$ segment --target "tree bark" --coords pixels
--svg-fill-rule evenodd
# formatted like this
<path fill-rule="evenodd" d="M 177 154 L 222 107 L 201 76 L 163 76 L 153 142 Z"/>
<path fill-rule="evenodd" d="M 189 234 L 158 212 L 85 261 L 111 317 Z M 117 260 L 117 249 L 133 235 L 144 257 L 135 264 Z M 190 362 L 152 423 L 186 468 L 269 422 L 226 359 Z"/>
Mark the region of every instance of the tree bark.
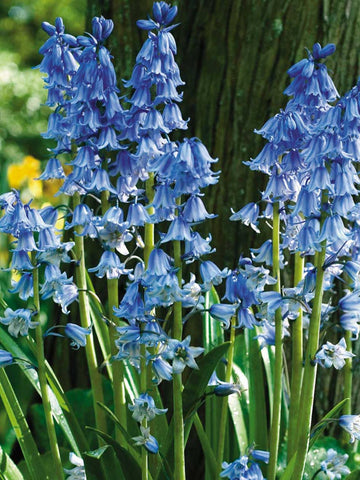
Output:
<path fill-rule="evenodd" d="M 233 223 L 228 220 L 231 207 L 237 210 L 250 201 L 258 200 L 260 192 L 265 183 L 265 178 L 249 170 L 243 163 L 251 157 L 255 157 L 262 147 L 262 139 L 252 131 L 262 126 L 269 117 L 274 115 L 289 99 L 281 93 L 290 81 L 285 71 L 295 62 L 302 58 L 315 42 L 337 44 L 337 50 L 327 63 L 334 76 L 335 83 L 341 95 L 355 84 L 359 71 L 360 34 L 355 30 L 360 20 L 360 3 L 352 0 L 305 0 L 301 2 L 293 0 L 178 0 L 179 12 L 177 19 L 180 23 L 174 32 L 178 45 L 178 61 L 185 85 L 182 109 L 184 118 L 190 117 L 188 136 L 198 136 L 207 147 L 212 156 L 220 158 L 216 167 L 222 171 L 219 183 L 211 188 L 207 195 L 207 204 L 210 210 L 220 216 L 206 227 L 212 230 L 213 244 L 217 249 L 216 260 L 229 265 L 234 264 L 242 252 L 247 256 L 249 247 L 260 245 L 262 239 L 256 239 L 252 231 L 238 222 Z M 145 37 L 145 33 L 136 28 L 136 19 L 148 17 L 152 10 L 152 1 L 110 0 L 88 0 L 88 17 L 101 14 L 114 20 L 115 28 L 110 43 L 119 78 L 129 78 L 136 54 Z"/>

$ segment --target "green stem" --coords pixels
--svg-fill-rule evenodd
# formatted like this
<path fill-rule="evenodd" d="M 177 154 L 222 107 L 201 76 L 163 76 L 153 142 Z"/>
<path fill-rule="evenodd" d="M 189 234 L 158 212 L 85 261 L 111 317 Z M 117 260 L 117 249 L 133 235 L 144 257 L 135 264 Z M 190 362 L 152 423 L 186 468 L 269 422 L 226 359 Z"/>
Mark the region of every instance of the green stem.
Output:
<path fill-rule="evenodd" d="M 348 400 L 345 404 L 343 408 L 343 415 L 349 415 L 353 412 L 351 411 L 352 387 L 352 376 L 353 378 L 352 369 L 352 358 L 347 358 L 345 361 L 345 365 L 343 369 L 344 373 L 344 398 L 348 398 Z M 351 449 L 350 443 L 350 435 L 343 429 L 341 439 L 343 446 L 347 449 Z M 344 336 L 346 343 L 347 347 L 347 351 L 352 352 L 352 339 L 351 341 L 352 332 L 346 330 Z"/>
<path fill-rule="evenodd" d="M 127 425 L 127 409 L 124 378 L 124 364 L 120 361 L 116 361 L 112 363 L 113 381 L 114 413 L 126 431 Z M 112 279 L 107 279 L 108 305 L 108 315 L 113 324 L 110 325 L 109 332 L 112 357 L 117 354 L 117 348 L 115 342 L 117 335 L 116 327 L 119 323 L 119 319 L 114 315 L 113 307 L 118 307 L 119 303 L 118 286 L 118 281 L 117 277 Z M 110 207 L 108 198 L 110 193 L 104 190 L 101 194 L 102 214 L 104 215 Z M 121 430 L 116 428 L 115 433 L 115 437 L 118 443 L 126 449 L 127 443 Z"/>
<path fill-rule="evenodd" d="M 197 412 L 196 412 L 193 418 L 195 428 L 203 450 L 204 455 L 208 463 L 212 478 L 217 478 L 218 467 L 215 456 L 208 437 L 205 431 L 201 421 Z"/>
<path fill-rule="evenodd" d="M 93 332 L 87 338 L 85 349 L 92 391 L 96 425 L 98 429 L 107 433 L 106 416 L 103 410 L 99 406 L 97 402 L 104 403 L 104 398 L 102 381 L 102 377 L 98 370 L 98 366 L 95 349 Z M 76 281 L 79 291 L 79 306 L 81 326 L 84 328 L 89 328 L 91 324 L 90 317 L 90 308 L 86 290 L 87 288 L 85 259 L 84 240 L 82 235 L 74 235 L 75 247 L 75 255 L 78 263 L 76 269 Z M 80 204 L 80 196 L 77 191 L 73 197 L 73 204 L 74 208 Z M 77 226 L 76 233 L 81 233 L 83 227 Z"/>
<path fill-rule="evenodd" d="M 154 247 L 154 224 L 145 223 L 144 245 L 145 243 L 144 252 L 144 258 L 145 266 L 147 269 L 150 255 Z M 140 346 L 140 385 L 142 394 L 147 392 L 149 377 L 146 362 L 146 346 L 142 343 Z M 149 459 L 147 450 L 143 447 L 141 460 L 142 470 L 142 480 L 147 480 L 149 476 Z M 149 203 L 152 202 L 154 194 L 153 190 L 154 184 L 154 175 L 152 172 L 145 184 L 146 193 Z M 142 421 L 142 426 L 147 429 L 147 420 L 145 417 Z M 154 211 L 152 206 L 148 210 L 150 216 Z"/>
<path fill-rule="evenodd" d="M 35 332 L 36 342 L 36 351 L 38 367 L 38 375 L 46 425 L 54 467 L 54 478 L 61 480 L 64 478 L 64 474 L 61 461 L 59 448 L 56 436 L 55 427 L 50 404 L 46 374 L 46 369 L 44 349 L 43 334 L 40 322 L 40 306 L 39 283 L 39 271 L 37 267 L 33 271 L 33 297 L 36 313 L 34 316 L 34 320 L 38 322 Z M 35 252 L 33 252 L 32 258 L 34 265 L 36 261 Z"/>
<path fill-rule="evenodd" d="M 221 410 L 219 423 L 218 442 L 217 454 L 218 466 L 218 473 L 220 473 L 224 454 L 225 438 L 227 422 L 228 408 L 228 398 L 226 395 L 222 400 Z M 225 376 L 225 382 L 228 383 L 230 382 L 232 373 L 235 343 L 235 330 L 236 318 L 235 316 L 231 318 L 230 335 L 230 344 L 228 352 L 227 362 Z"/>
<path fill-rule="evenodd" d="M 175 465 L 174 480 L 185 480 L 186 476 L 185 471 L 185 453 L 184 430 L 183 410 L 182 401 L 182 374 L 173 374 L 173 386 L 174 428 L 174 451 Z M 174 309 L 173 338 L 182 341 L 182 333 L 183 329 L 182 318 L 182 302 L 174 302 Z M 180 241 L 173 241 L 174 255 L 174 264 L 175 268 L 178 268 L 177 276 L 180 288 L 181 287 L 182 277 L 181 246 Z"/>
<path fill-rule="evenodd" d="M 41 458 L 22 409 L 6 373 L 4 368 L 0 368 L 0 396 L 14 431 L 25 460 L 30 476 L 32 480 L 37 480 L 41 478 L 45 479 L 49 479 L 49 477 L 44 475 Z"/>
<path fill-rule="evenodd" d="M 270 434 L 270 457 L 268 471 L 268 480 L 275 480 L 276 476 L 277 462 L 279 445 L 281 412 L 282 382 L 283 356 L 282 331 L 282 316 L 280 308 L 275 311 L 275 356 L 273 398 L 273 407 Z M 273 256 L 273 275 L 276 279 L 276 283 L 273 290 L 281 294 L 280 271 L 280 227 L 279 202 L 273 203 L 273 232 L 272 236 Z"/>
<path fill-rule="evenodd" d="M 299 410 L 301 389 L 303 373 L 303 321 L 302 309 L 299 310 L 297 319 L 292 322 L 291 339 L 292 337 L 292 357 L 290 409 L 289 410 L 289 423 L 287 449 L 287 458 L 289 462 L 295 452 L 295 440 L 297 428 L 297 419 Z M 296 252 L 295 257 L 294 286 L 295 286 L 303 279 L 304 265 L 304 257 L 301 256 L 299 252 Z"/>
<path fill-rule="evenodd" d="M 319 347 L 319 337 L 321 318 L 321 310 L 323 294 L 323 285 L 324 271 L 323 267 L 326 251 L 326 247 L 322 245 L 322 250 L 316 254 L 315 261 L 316 270 L 317 268 L 315 295 L 309 328 L 308 341 L 305 358 L 305 362 L 304 375 L 300 403 L 302 407 L 301 409 L 297 427 L 298 433 L 298 439 L 296 449 L 297 453 L 292 478 L 292 480 L 301 480 L 303 475 L 311 428 L 311 417 L 313 408 L 317 366 L 313 361 L 316 353 Z"/>

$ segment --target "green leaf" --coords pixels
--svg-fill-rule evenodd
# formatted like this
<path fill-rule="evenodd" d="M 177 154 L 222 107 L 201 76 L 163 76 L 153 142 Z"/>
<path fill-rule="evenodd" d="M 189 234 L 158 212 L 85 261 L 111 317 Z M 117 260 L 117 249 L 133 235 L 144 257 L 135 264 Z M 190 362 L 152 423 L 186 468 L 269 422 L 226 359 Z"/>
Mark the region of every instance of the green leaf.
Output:
<path fill-rule="evenodd" d="M 360 470 L 356 470 L 351 473 L 346 477 L 345 476 L 345 480 L 360 480 Z"/>
<path fill-rule="evenodd" d="M 204 394 L 211 376 L 220 360 L 224 357 L 230 345 L 230 342 L 226 342 L 217 346 L 199 360 L 197 362 L 199 369 L 197 370 L 193 369 L 186 382 L 183 393 L 183 408 L 185 421 L 187 421 L 190 417 L 197 409 L 199 402 L 204 399 Z"/>
<path fill-rule="evenodd" d="M 294 469 L 296 458 L 296 452 L 293 457 L 291 459 L 286 468 L 282 474 L 280 478 L 280 480 L 290 480 Z"/>
<path fill-rule="evenodd" d="M 22 474 L 15 464 L 8 455 L 4 452 L 0 445 L 0 480 L 25 480 Z"/>
<path fill-rule="evenodd" d="M 127 479 L 115 454 L 113 447 L 109 445 L 105 445 L 93 451 L 85 452 L 83 456 L 86 475 L 87 480 L 114 480 L 114 473 L 118 478 Z M 138 476 L 133 478 L 139 478 Z"/>
<path fill-rule="evenodd" d="M 219 428 L 218 420 L 220 416 L 221 408 L 221 403 L 218 398 L 207 397 L 205 403 L 205 431 L 211 446 L 214 450 L 217 444 Z M 205 311 L 202 316 L 203 334 L 203 345 L 205 349 L 205 353 L 208 353 L 213 347 L 223 343 L 224 341 L 224 330 L 220 322 L 211 317 L 208 311 Z M 207 310 L 214 304 L 220 303 L 219 297 L 214 286 L 210 290 L 205 293 L 205 309 Z M 208 460 L 206 466 L 205 479 L 214 478 Z"/>
<path fill-rule="evenodd" d="M 239 448 L 241 453 L 244 454 L 249 445 L 247 427 L 245 419 L 244 410 L 248 417 L 248 386 L 246 377 L 238 366 L 234 364 L 233 367 L 233 371 L 236 377 L 238 377 L 242 388 L 244 388 L 244 392 L 240 396 L 235 394 L 229 395 L 228 400 L 228 404 L 234 427 Z"/>
<path fill-rule="evenodd" d="M 129 451 L 135 460 L 140 464 L 141 460 L 141 457 L 132 446 L 132 439 L 128 432 L 121 424 L 119 420 L 113 412 L 105 405 L 99 402 L 99 406 L 104 410 L 107 415 L 115 425 L 116 427 L 120 429 L 123 434 L 125 439 L 127 442 L 129 447 Z M 98 430 L 94 430 L 96 433 L 100 435 L 100 433 Z M 101 432 L 101 436 L 105 434 Z M 116 442 L 115 441 L 116 445 L 120 445 Z M 111 442 L 108 443 L 112 444 Z"/>
<path fill-rule="evenodd" d="M 85 436 L 79 425 L 76 417 L 69 403 L 61 386 L 49 364 L 46 361 L 46 372 L 48 381 L 50 386 L 49 395 L 53 416 L 63 431 L 74 452 L 80 456 L 80 451 L 89 449 Z M 19 366 L 36 391 L 41 395 L 37 372 L 35 368 L 29 368 L 29 364 L 35 364 L 35 360 L 22 349 L 7 332 L 0 328 L 0 342 L 6 350 L 10 352 L 16 358 L 24 359 L 27 363 L 18 362 Z M 32 341 L 29 337 L 28 346 L 31 348 L 35 348 Z"/>
<path fill-rule="evenodd" d="M 338 414 L 342 409 L 348 401 L 348 398 L 346 398 L 341 401 L 332 409 L 312 428 L 309 445 L 309 450 L 311 448 L 322 433 L 324 429 L 328 426 L 328 419 L 332 419 L 338 415 Z"/>
<path fill-rule="evenodd" d="M 207 354 L 213 347 L 223 343 L 224 341 L 224 331 L 220 322 L 216 320 L 211 317 L 208 311 L 203 313 L 203 345 Z M 220 303 L 220 300 L 214 286 L 209 291 L 205 293 L 205 309 L 207 310 L 214 304 Z"/>
<path fill-rule="evenodd" d="M 43 473 L 37 475 L 35 480 L 53 480 L 54 476 L 54 466 L 52 453 L 49 451 L 39 456 L 39 462 L 41 462 L 42 468 Z M 18 464 L 18 468 L 21 472 L 23 476 L 24 480 L 28 480 L 30 478 L 29 475 L 28 466 L 25 461 L 22 461 Z M 60 448 L 61 461 L 63 465 L 69 464 L 69 450 L 62 448 Z"/>
<path fill-rule="evenodd" d="M 122 468 L 122 477 L 120 474 L 119 477 L 125 480 L 132 480 L 136 479 L 141 478 L 140 455 L 137 455 L 136 458 L 127 450 L 120 446 L 120 444 L 107 434 L 96 429 L 91 427 L 86 428 L 94 432 L 108 444 L 107 446 L 112 448 L 117 460 Z M 112 475 L 111 479 L 113 480 L 115 471 L 109 471 Z M 107 480 L 108 476 L 103 478 Z"/>
<path fill-rule="evenodd" d="M 256 334 L 255 329 L 246 329 L 245 333 L 248 337 L 249 353 L 249 363 L 250 367 L 248 372 L 249 392 L 249 443 L 255 442 L 258 448 L 264 450 L 268 450 L 268 423 L 267 412 L 266 383 L 264 377 L 264 365 L 258 342 L 255 338 Z M 272 385 L 268 385 L 268 389 L 272 389 Z"/>

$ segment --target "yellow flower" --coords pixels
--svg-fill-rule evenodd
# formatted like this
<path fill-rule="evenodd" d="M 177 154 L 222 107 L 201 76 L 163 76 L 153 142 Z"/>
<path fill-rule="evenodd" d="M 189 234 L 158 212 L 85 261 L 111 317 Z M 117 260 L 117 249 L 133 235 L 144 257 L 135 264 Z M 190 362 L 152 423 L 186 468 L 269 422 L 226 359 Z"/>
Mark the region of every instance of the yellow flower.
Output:
<path fill-rule="evenodd" d="M 33 180 L 41 174 L 40 169 L 40 161 L 34 157 L 29 155 L 24 157 L 22 163 L 11 165 L 8 167 L 7 176 L 10 189 L 11 188 L 19 189 L 24 186 L 31 184 L 34 188 L 34 183 L 37 183 Z M 38 191 L 36 187 L 36 192 L 38 195 Z"/>

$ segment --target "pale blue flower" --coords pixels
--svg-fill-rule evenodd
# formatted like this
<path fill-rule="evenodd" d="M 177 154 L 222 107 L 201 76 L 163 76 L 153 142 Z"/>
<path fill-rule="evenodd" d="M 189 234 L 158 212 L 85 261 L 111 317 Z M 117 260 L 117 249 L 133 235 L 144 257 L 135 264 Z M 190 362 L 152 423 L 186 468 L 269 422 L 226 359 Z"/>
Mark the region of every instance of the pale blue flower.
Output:
<path fill-rule="evenodd" d="M 38 322 L 32 322 L 31 318 L 34 314 L 34 312 L 28 309 L 22 309 L 12 310 L 11 308 L 7 308 L 4 313 L 5 317 L 0 317 L 0 322 L 4 325 L 8 326 L 8 330 L 9 334 L 15 337 L 22 336 L 27 336 L 29 329 L 37 328 Z"/>
<path fill-rule="evenodd" d="M 344 338 L 343 338 L 335 345 L 328 341 L 325 345 L 322 346 L 320 350 L 316 353 L 315 357 L 315 361 L 325 368 L 329 368 L 333 365 L 337 370 L 342 369 L 345 364 L 345 359 L 354 357 L 354 354 L 346 350 L 346 342 Z"/>
<path fill-rule="evenodd" d="M 155 418 L 156 415 L 165 414 L 168 409 L 160 409 L 155 406 L 154 400 L 151 396 L 146 393 L 142 393 L 139 397 L 134 399 L 134 405 L 128 405 L 129 411 L 133 412 L 132 416 L 136 421 L 141 423 L 144 418 L 148 421 L 150 421 Z"/>
<path fill-rule="evenodd" d="M 346 454 L 340 454 L 336 451 L 331 448 L 327 451 L 327 456 L 325 460 L 322 461 L 320 465 L 321 469 L 327 477 L 331 480 L 341 479 L 342 476 L 350 474 L 350 470 L 345 464 L 350 456 Z"/>
<path fill-rule="evenodd" d="M 350 434 L 351 440 L 350 438 L 350 443 L 352 443 L 356 440 L 360 440 L 360 415 L 342 415 L 339 419 L 339 425 Z"/>
<path fill-rule="evenodd" d="M 137 446 L 144 446 L 149 452 L 154 454 L 158 453 L 159 448 L 158 443 L 155 437 L 150 434 L 150 428 L 146 428 L 142 426 L 140 426 L 141 435 L 132 438 L 135 442 L 136 447 Z"/>

